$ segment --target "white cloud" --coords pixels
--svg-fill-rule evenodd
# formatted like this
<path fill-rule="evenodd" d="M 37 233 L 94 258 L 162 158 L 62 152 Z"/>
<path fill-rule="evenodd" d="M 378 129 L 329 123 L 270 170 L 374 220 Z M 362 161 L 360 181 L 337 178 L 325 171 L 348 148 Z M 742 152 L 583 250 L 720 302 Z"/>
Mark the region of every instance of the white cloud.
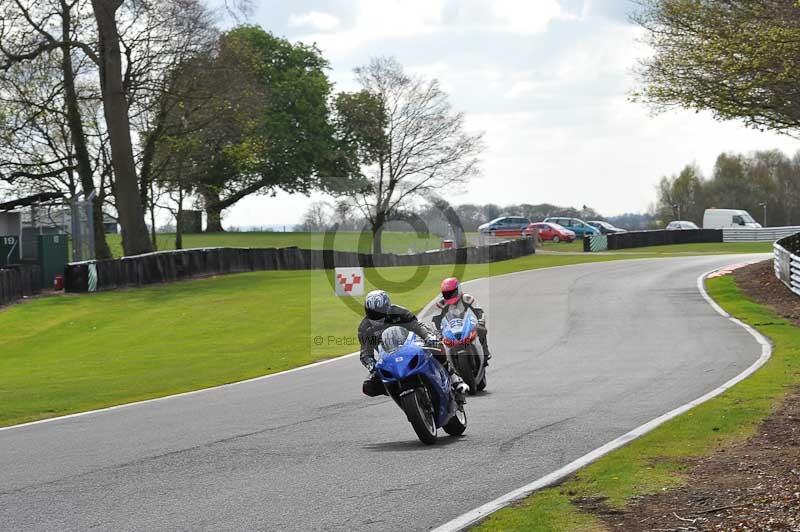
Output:
<path fill-rule="evenodd" d="M 330 30 L 313 23 L 275 28 L 266 14 L 276 10 L 264 8 L 265 17 L 260 21 L 264 26 L 308 43 L 316 42 L 333 65 L 330 75 L 339 91 L 355 89 L 351 68 L 364 63 L 372 55 L 394 55 L 414 74 L 439 78 L 456 109 L 464 111 L 469 130 L 485 130 L 487 149 L 483 156 L 483 177 L 466 186 L 454 202 L 535 203 L 546 202 L 564 205 L 590 205 L 607 215 L 645 209 L 656 197 L 655 186 L 661 176 L 679 172 L 683 165 L 696 161 L 708 174 L 719 152 L 777 148 L 791 154 L 800 147 L 800 143 L 787 137 L 745 129 L 739 122 L 715 122 L 707 113 L 673 112 L 653 117 L 645 106 L 629 102 L 628 94 L 638 83 L 631 69 L 651 51 L 636 40 L 642 31 L 626 21 L 627 2 L 616 0 L 354 0 L 337 3 L 324 0 L 298 0 L 303 14 L 328 12 L 340 22 Z M 299 196 L 282 195 L 278 198 L 250 198 L 229 212 L 231 223 L 252 224 L 298 221 L 309 199 Z M 284 23 L 291 18 L 287 9 L 279 18 Z"/>
<path fill-rule="evenodd" d="M 558 0 L 539 0 L 535 1 L 525 0 L 492 0 L 492 13 L 501 24 L 497 29 L 525 35 L 529 35 L 544 32 L 552 21 L 559 19 L 577 18 L 564 10 Z"/>
<path fill-rule="evenodd" d="M 340 24 L 339 18 L 331 14 L 317 11 L 311 11 L 306 13 L 298 14 L 294 13 L 290 15 L 288 23 L 289 27 L 296 28 L 308 28 L 315 31 L 330 31 L 336 29 Z"/>

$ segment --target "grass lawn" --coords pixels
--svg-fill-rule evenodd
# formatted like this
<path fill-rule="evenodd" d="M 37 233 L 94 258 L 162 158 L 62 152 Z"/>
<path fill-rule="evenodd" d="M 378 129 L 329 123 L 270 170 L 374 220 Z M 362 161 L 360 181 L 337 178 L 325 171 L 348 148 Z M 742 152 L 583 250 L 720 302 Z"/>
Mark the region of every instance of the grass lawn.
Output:
<path fill-rule="evenodd" d="M 293 232 L 227 232 L 223 233 L 205 233 L 184 235 L 183 248 L 226 247 L 259 248 L 296 246 L 307 249 L 321 249 L 325 247 L 323 233 Z M 410 251 L 417 252 L 440 248 L 441 236 L 429 234 L 419 237 L 413 232 L 386 232 L 383 236 L 384 251 L 404 254 Z M 370 253 L 371 235 L 364 243 L 360 243 L 361 232 L 337 232 L 333 242 L 333 249 L 344 251 L 361 250 Z M 159 233 L 157 236 L 158 250 L 169 250 L 174 249 L 175 234 Z M 114 256 L 122 256 L 121 235 L 107 235 L 109 245 Z"/>
<path fill-rule="evenodd" d="M 622 253 L 667 255 L 678 254 L 698 254 L 753 253 L 772 253 L 773 246 L 772 242 L 736 242 L 734 243 L 707 243 L 681 244 L 654 246 L 617 250 L 609 250 L 608 253 Z M 546 241 L 542 245 L 542 249 L 549 251 L 574 252 L 583 252 L 583 240 L 579 239 L 570 243 L 563 242 L 555 243 Z"/>
<path fill-rule="evenodd" d="M 324 271 L 256 272 L 104 293 L 41 298 L 0 310 L 0 328 L 3 332 L 0 356 L 0 425 L 12 424 L 197 389 L 272 373 L 358 349 L 354 333 L 361 316 L 346 306 L 345 300 L 334 296 Z M 415 269 L 394 267 L 367 271 L 368 290 L 378 284 L 391 292 L 397 302 L 418 310 L 436 295 L 440 279 L 453 273 L 452 266 L 432 266 L 418 282 L 407 279 Z M 589 262 L 619 260 L 620 256 L 586 254 L 571 256 L 532 256 L 486 265 L 470 265 L 461 277 L 468 279 L 516 271 Z M 388 280 L 383 282 L 372 277 L 378 273 Z M 320 346 L 312 340 L 317 336 L 324 338 Z M 348 300 L 360 310 L 360 301 Z"/>
<path fill-rule="evenodd" d="M 580 512 L 570 501 L 580 497 L 604 498 L 610 506 L 622 507 L 635 497 L 659 492 L 663 489 L 682 484 L 686 458 L 707 455 L 718 447 L 750 436 L 792 386 L 800 383 L 800 330 L 764 307 L 745 298 L 736 286 L 731 276 L 711 280 L 708 284 L 709 293 L 729 313 L 756 328 L 771 339 L 774 345 L 773 356 L 759 371 L 727 392 L 697 407 L 583 469 L 559 486 L 540 491 L 514 506 L 501 510 L 474 529 L 480 531 L 581 531 L 602 529 L 601 524 L 591 516 Z M 485 501 L 475 500 L 475 506 Z"/>

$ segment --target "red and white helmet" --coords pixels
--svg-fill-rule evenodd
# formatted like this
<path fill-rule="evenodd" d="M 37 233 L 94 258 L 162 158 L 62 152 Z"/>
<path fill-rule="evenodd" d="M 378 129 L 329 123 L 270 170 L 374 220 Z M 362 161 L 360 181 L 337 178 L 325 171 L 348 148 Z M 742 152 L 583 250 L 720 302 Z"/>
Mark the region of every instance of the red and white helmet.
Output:
<path fill-rule="evenodd" d="M 440 287 L 442 296 L 444 299 L 445 304 L 450 305 L 457 303 L 462 295 L 460 282 L 456 277 L 450 277 L 452 278 L 447 278 L 442 281 Z"/>

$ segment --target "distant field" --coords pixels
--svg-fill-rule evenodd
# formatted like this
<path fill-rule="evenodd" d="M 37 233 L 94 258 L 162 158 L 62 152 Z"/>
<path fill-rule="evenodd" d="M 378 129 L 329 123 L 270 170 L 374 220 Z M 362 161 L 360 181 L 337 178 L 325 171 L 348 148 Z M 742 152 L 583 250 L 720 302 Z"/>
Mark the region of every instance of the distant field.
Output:
<path fill-rule="evenodd" d="M 321 249 L 325 246 L 323 233 L 293 232 L 227 232 L 223 233 L 205 233 L 184 235 L 183 248 L 216 247 L 236 247 L 249 248 L 288 247 L 295 246 L 308 249 Z M 441 240 L 440 236 L 427 234 L 421 237 L 412 232 L 386 232 L 383 236 L 383 251 L 403 254 L 441 248 Z M 367 236 L 361 243 L 361 232 L 337 232 L 333 241 L 333 249 L 341 251 L 353 251 L 358 250 L 369 252 L 371 247 L 371 237 Z M 175 235 L 170 233 L 157 234 L 158 250 L 171 250 L 175 248 Z M 122 256 L 121 235 L 108 235 L 108 242 L 114 257 Z"/>

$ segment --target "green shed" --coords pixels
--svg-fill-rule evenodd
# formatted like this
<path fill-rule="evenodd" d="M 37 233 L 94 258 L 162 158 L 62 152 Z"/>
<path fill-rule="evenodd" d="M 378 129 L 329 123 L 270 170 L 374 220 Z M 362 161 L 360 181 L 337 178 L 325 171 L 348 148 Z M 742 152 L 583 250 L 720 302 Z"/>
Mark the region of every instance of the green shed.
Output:
<path fill-rule="evenodd" d="M 69 238 L 67 234 L 48 234 L 44 235 L 38 235 L 38 247 L 39 257 L 38 261 L 42 272 L 42 282 L 44 287 L 52 287 L 56 275 L 63 275 L 68 262 L 69 244 L 68 246 Z"/>

